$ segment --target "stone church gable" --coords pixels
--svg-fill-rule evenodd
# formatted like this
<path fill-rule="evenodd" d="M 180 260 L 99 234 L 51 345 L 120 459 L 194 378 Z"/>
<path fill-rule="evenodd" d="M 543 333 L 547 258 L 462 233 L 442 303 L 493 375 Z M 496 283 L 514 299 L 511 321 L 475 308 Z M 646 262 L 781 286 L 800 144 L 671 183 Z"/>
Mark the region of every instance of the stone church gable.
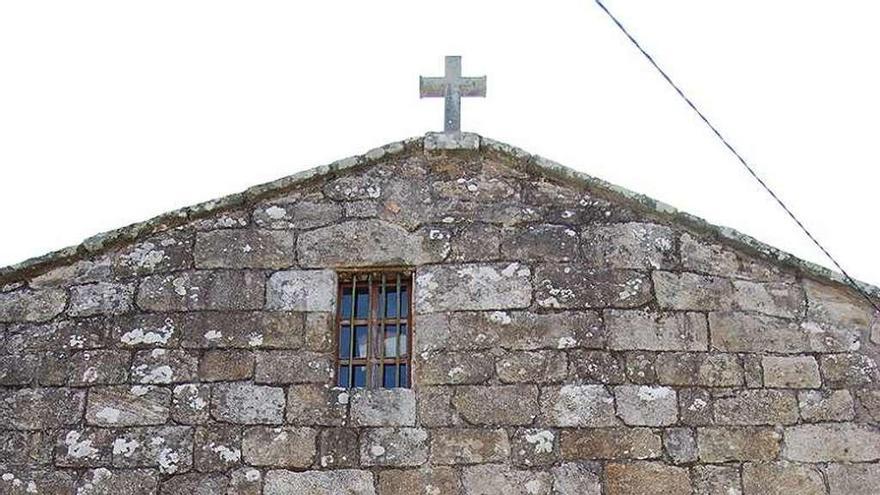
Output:
<path fill-rule="evenodd" d="M 471 134 L 451 138 L 433 133 L 86 240 L 84 244 L 0 271 L 0 494 L 181 494 L 526 495 L 755 494 L 786 493 L 840 495 L 873 494 L 880 485 L 880 322 L 867 303 L 827 272 L 743 236 L 503 144 Z M 396 332 L 411 331 L 402 347 L 397 333 L 393 388 L 338 388 L 344 369 L 354 381 L 355 350 L 344 364 L 340 320 L 347 303 L 354 328 L 357 274 L 389 269 L 397 275 Z M 410 313 L 403 311 L 401 283 L 411 288 Z M 381 286 L 368 286 L 388 304 L 384 271 Z"/>

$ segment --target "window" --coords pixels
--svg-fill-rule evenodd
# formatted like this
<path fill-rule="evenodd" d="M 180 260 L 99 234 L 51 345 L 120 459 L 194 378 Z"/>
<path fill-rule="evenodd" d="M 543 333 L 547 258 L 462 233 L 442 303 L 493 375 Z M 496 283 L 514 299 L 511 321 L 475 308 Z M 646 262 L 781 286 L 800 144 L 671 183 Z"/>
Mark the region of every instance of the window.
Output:
<path fill-rule="evenodd" d="M 337 325 L 337 386 L 348 388 L 393 388 L 410 386 L 411 322 L 411 276 L 409 272 L 362 272 L 340 273 Z"/>

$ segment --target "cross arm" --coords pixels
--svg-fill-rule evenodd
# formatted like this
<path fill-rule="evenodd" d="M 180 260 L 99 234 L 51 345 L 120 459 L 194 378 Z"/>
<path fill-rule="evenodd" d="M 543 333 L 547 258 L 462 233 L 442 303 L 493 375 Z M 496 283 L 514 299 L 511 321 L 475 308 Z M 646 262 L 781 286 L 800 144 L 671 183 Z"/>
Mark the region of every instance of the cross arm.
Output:
<path fill-rule="evenodd" d="M 429 97 L 444 97 L 445 95 L 446 82 L 445 78 L 439 77 L 420 77 L 420 98 Z"/>
<path fill-rule="evenodd" d="M 487 79 L 485 75 L 481 77 L 474 77 L 462 78 L 459 85 L 459 90 L 462 97 L 485 97 L 486 95 Z"/>

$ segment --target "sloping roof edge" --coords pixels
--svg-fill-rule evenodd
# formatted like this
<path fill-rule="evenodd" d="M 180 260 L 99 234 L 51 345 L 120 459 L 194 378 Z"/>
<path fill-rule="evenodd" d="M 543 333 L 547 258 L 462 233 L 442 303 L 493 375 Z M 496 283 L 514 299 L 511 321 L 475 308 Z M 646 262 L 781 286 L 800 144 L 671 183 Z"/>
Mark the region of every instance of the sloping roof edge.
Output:
<path fill-rule="evenodd" d="M 729 227 L 717 226 L 665 203 L 570 168 L 541 156 L 532 154 L 513 146 L 471 133 L 455 134 L 429 133 L 424 136 L 390 143 L 364 153 L 312 168 L 274 181 L 251 187 L 242 192 L 165 213 L 148 220 L 86 238 L 82 243 L 14 264 L 0 269 L 0 286 L 21 281 L 51 268 L 101 253 L 111 248 L 217 213 L 253 203 L 311 181 L 333 176 L 357 167 L 367 166 L 392 156 L 421 149 L 427 152 L 440 153 L 448 151 L 478 152 L 487 151 L 505 156 L 524 169 L 586 187 L 604 195 L 608 199 L 626 203 L 713 237 L 723 244 L 755 254 L 764 259 L 793 269 L 810 278 L 850 287 L 842 274 L 769 245 Z M 880 299 L 880 288 L 857 280 L 861 288 L 872 297 Z"/>

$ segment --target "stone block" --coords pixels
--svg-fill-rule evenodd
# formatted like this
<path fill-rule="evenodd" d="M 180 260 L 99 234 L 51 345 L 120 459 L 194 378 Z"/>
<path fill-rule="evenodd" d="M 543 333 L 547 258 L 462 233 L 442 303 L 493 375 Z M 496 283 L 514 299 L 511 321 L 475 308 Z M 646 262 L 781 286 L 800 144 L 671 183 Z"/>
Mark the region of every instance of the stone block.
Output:
<path fill-rule="evenodd" d="M 303 344 L 304 348 L 311 351 L 332 353 L 335 349 L 334 327 L 335 325 L 335 315 L 327 312 L 311 312 L 305 314 L 304 331 L 304 340 Z"/>
<path fill-rule="evenodd" d="M 79 423 L 82 418 L 85 400 L 85 391 L 63 388 L 37 388 L 35 389 L 0 389 L 0 428 L 28 430 L 42 430 L 62 427 Z"/>
<path fill-rule="evenodd" d="M 143 384 L 165 384 L 189 382 L 198 380 L 198 355 L 185 350 L 167 349 L 156 348 L 151 350 L 136 351 L 131 367 L 131 375 L 132 381 Z"/>
<path fill-rule="evenodd" d="M 785 449 L 782 456 L 788 460 L 800 462 L 870 462 L 880 459 L 880 431 L 868 425 L 849 423 L 827 423 L 823 424 L 805 424 L 788 427 L 785 431 Z"/>
<path fill-rule="evenodd" d="M 678 419 L 677 409 L 678 405 L 676 390 L 668 387 L 639 385 L 622 385 L 614 388 L 618 416 L 628 425 L 641 426 L 668 426 L 676 423 Z"/>
<path fill-rule="evenodd" d="M 581 232 L 582 249 L 585 260 L 599 265 L 617 268 L 668 269 L 677 267 L 679 262 L 676 246 L 678 235 L 668 226 L 649 223 L 629 222 L 631 223 L 597 224 L 591 225 Z"/>
<path fill-rule="evenodd" d="M 704 463 L 723 463 L 737 461 L 754 461 L 759 462 L 775 460 L 779 453 L 782 435 L 772 428 L 766 427 L 707 427 L 697 429 L 697 443 L 700 461 Z"/>
<path fill-rule="evenodd" d="M 656 367 L 657 354 L 652 352 L 638 351 L 624 353 L 625 367 L 625 373 L 627 381 L 637 384 L 650 384 L 658 382 Z"/>
<path fill-rule="evenodd" d="M 316 447 L 317 431 L 311 428 L 301 427 L 278 427 L 256 426 L 245 429 L 242 439 L 242 453 L 244 461 L 249 465 L 294 468 L 307 468 L 313 465 L 316 453 Z"/>
<path fill-rule="evenodd" d="M 617 307 L 628 308 L 641 306 L 652 299 L 650 277 L 644 272 L 626 269 L 608 269 L 593 267 L 583 264 L 540 264 L 535 271 L 535 301 L 541 308 L 575 309 Z"/>
<path fill-rule="evenodd" d="M 851 393 L 847 390 L 806 390 L 798 393 L 798 399 L 801 419 L 805 422 L 820 422 L 851 421 L 854 417 L 854 402 Z"/>
<path fill-rule="evenodd" d="M 277 387 L 255 385 L 244 382 L 233 382 L 214 385 L 211 399 L 211 415 L 219 421 L 241 424 L 279 424 L 283 422 L 285 400 L 284 389 Z"/>
<path fill-rule="evenodd" d="M 431 265 L 420 267 L 416 275 L 415 308 L 418 313 L 428 313 L 455 310 L 498 310 L 524 308 L 530 306 L 532 298 L 531 269 L 527 266 L 515 262 L 511 263 Z"/>
<path fill-rule="evenodd" d="M 334 200 L 347 202 L 357 200 L 364 200 L 377 199 L 382 196 L 382 186 L 384 181 L 374 175 L 368 174 L 351 174 L 331 180 L 322 187 L 322 191 L 326 197 Z"/>
<path fill-rule="evenodd" d="M 49 464 L 53 461 L 54 435 L 48 432 L 32 431 L 0 430 L 0 456 L 5 466 L 28 466 Z"/>
<path fill-rule="evenodd" d="M 185 314 L 174 323 L 181 336 L 181 346 L 187 348 L 206 349 L 219 348 L 262 349 L 296 349 L 302 346 L 304 339 L 304 319 L 302 314 L 285 311 L 263 311 L 259 312 L 217 312 Z"/>
<path fill-rule="evenodd" d="M 404 467 L 418 466 L 427 462 L 429 447 L 427 430 L 419 428 L 372 428 L 363 430 L 360 445 L 360 458 L 362 466 L 383 466 Z"/>
<path fill-rule="evenodd" d="M 83 428 L 81 429 L 65 429 L 58 433 L 55 445 L 55 465 L 61 467 L 72 467 L 77 468 L 106 466 L 110 464 L 112 435 L 110 430 L 95 428 Z"/>
<path fill-rule="evenodd" d="M 77 495 L 115 495 L 119 494 L 132 495 L 153 495 L 157 493 L 159 480 L 158 471 L 147 469 L 121 470 L 111 470 L 104 467 L 100 467 L 85 472 L 77 485 Z"/>
<path fill-rule="evenodd" d="M 731 309 L 733 305 L 733 285 L 728 279 L 686 272 L 682 273 L 677 272 L 655 271 L 652 275 L 655 292 L 659 306 L 664 309 L 672 310 L 713 311 Z"/>
<path fill-rule="evenodd" d="M 812 356 L 762 356 L 762 363 L 764 386 L 775 388 L 817 388 L 821 386 L 821 379 L 819 375 L 819 367 L 816 359 Z"/>
<path fill-rule="evenodd" d="M 765 283 L 741 280 L 733 280 L 735 306 L 744 311 L 751 311 L 768 315 L 789 318 L 802 318 L 806 309 L 806 302 L 803 290 L 798 285 L 786 283 Z"/>
<path fill-rule="evenodd" d="M 321 468 L 331 468 L 333 469 L 355 467 L 360 465 L 359 448 L 359 430 L 351 428 L 328 428 L 321 431 L 319 435 L 318 446 L 319 464 Z"/>
<path fill-rule="evenodd" d="M 467 223 L 460 227 L 458 231 L 451 237 L 451 246 L 448 261 L 455 262 L 494 261 L 501 259 L 501 243 L 506 234 L 502 227 L 484 223 Z"/>
<path fill-rule="evenodd" d="M 337 278 L 335 272 L 328 270 L 291 270 L 274 273 L 269 280 L 266 297 L 266 308 L 272 310 L 334 312 L 337 293 Z"/>
<path fill-rule="evenodd" d="M 225 475 L 218 473 L 189 473 L 174 476 L 162 482 L 160 490 L 163 495 L 206 495 L 223 493 L 228 484 L 228 480 Z"/>
<path fill-rule="evenodd" d="M 106 427 L 117 427 L 151 425 L 157 425 L 165 423 L 169 416 L 169 408 L 171 400 L 171 393 L 168 389 L 151 386 L 136 385 L 134 386 L 118 386 L 94 387 L 89 389 L 85 419 L 88 424 Z"/>
<path fill-rule="evenodd" d="M 201 382 L 224 381 L 234 381 L 247 380 L 253 378 L 254 370 L 254 354 L 250 351 L 239 349 L 214 349 L 205 351 L 199 362 L 198 369 L 198 375 Z"/>
<path fill-rule="evenodd" d="M 568 374 L 571 382 L 582 383 L 620 384 L 626 381 L 624 358 L 621 354 L 592 350 L 578 350 L 569 351 L 569 363 Z"/>
<path fill-rule="evenodd" d="M 555 464 L 559 459 L 559 432 L 551 429 L 531 428 L 527 429 L 519 429 L 514 432 L 511 439 L 511 462 L 515 465 L 524 467 L 550 465 Z"/>
<path fill-rule="evenodd" d="M 152 427 L 127 428 L 115 432 L 113 443 L 113 467 L 132 468 L 138 467 L 151 468 L 158 468 L 160 473 L 168 475 L 187 472 L 191 469 L 193 457 L 193 432 L 191 427 L 181 426 L 158 426 Z"/>
<path fill-rule="evenodd" d="M 292 203 L 281 203 L 258 206 L 253 213 L 254 223 L 262 228 L 273 229 L 310 229 L 334 223 L 342 217 L 343 207 L 335 203 L 323 201 L 302 200 Z"/>
<path fill-rule="evenodd" d="M 822 474 L 817 467 L 783 462 L 774 463 L 744 463 L 742 478 L 744 494 L 749 495 L 787 495 L 795 493 L 799 495 L 826 495 L 826 490 Z"/>
<path fill-rule="evenodd" d="M 435 427 L 459 425 L 463 422 L 452 404 L 452 398 L 454 394 L 454 388 L 450 387 L 422 386 L 419 390 L 417 397 L 417 416 L 421 424 L 427 427 Z"/>
<path fill-rule="evenodd" d="M 432 467 L 413 470 L 398 470 L 394 469 L 381 471 L 378 477 L 379 494 L 388 495 L 416 495 L 445 494 L 456 495 L 461 494 L 460 483 L 458 474 L 454 469 L 446 467 Z"/>
<path fill-rule="evenodd" d="M 665 385 L 686 386 L 721 387 L 735 387 L 742 386 L 744 379 L 743 369 L 736 355 L 732 354 L 698 353 L 662 353 L 657 356 L 655 367 L 658 382 Z"/>
<path fill-rule="evenodd" d="M 448 254 L 449 244 L 448 239 L 431 239 L 429 235 L 410 232 L 396 224 L 376 219 L 352 220 L 301 233 L 297 240 L 297 259 L 300 266 L 313 268 L 374 266 L 413 266 L 443 261 Z M 339 245 L 345 245 L 346 249 L 339 249 Z"/>
<path fill-rule="evenodd" d="M 225 270 L 223 271 L 185 271 L 167 275 L 152 275 L 142 279 L 137 295 L 137 304 L 141 309 L 151 311 L 180 311 L 261 309 L 264 303 L 265 293 L 265 276 L 262 272 Z"/>
<path fill-rule="evenodd" d="M 638 310 L 631 311 L 621 310 L 606 310 L 605 315 L 605 322 L 608 335 L 608 344 L 611 349 L 624 350 L 673 351 L 706 351 L 708 347 L 708 330 L 705 316 L 698 313 L 660 313 Z"/>
<path fill-rule="evenodd" d="M 687 464 L 696 462 L 698 459 L 698 454 L 695 431 L 689 428 L 669 428 L 664 431 L 664 437 L 663 439 L 664 447 L 671 460 L 676 464 Z"/>
<path fill-rule="evenodd" d="M 361 470 L 348 470 L 342 469 L 330 471 L 313 471 L 297 472 L 282 470 L 271 470 L 265 476 L 264 495 L 376 495 L 372 472 Z"/>
<path fill-rule="evenodd" d="M 156 313 L 158 314 L 131 314 L 109 319 L 107 325 L 110 338 L 114 345 L 125 348 L 177 347 L 180 340 L 180 330 L 179 326 L 182 319 L 179 315 Z"/>
<path fill-rule="evenodd" d="M 716 423 L 720 425 L 770 425 L 793 424 L 798 422 L 798 409 L 796 396 L 793 391 L 756 389 L 754 390 L 740 390 L 715 398 L 713 406 Z"/>
<path fill-rule="evenodd" d="M 130 312 L 133 306 L 134 285 L 102 282 L 70 287 L 70 303 L 67 309 L 67 314 L 76 317 L 103 315 L 116 315 Z"/>
<path fill-rule="evenodd" d="M 741 478 L 738 467 L 728 466 L 702 465 L 698 465 L 692 468 L 692 478 L 694 491 L 694 495 L 743 495 L 742 489 Z"/>
<path fill-rule="evenodd" d="M 443 352 L 417 357 L 420 382 L 425 385 L 458 385 L 483 383 L 494 376 L 494 360 L 488 354 L 479 352 Z"/>
<path fill-rule="evenodd" d="M 586 427 L 591 428 L 615 426 L 621 424 L 615 414 L 613 397 L 606 387 L 599 385 L 564 385 L 562 386 L 550 386 L 542 388 L 540 408 L 541 412 L 539 424 L 560 427 Z"/>
<path fill-rule="evenodd" d="M 356 390 L 351 394 L 350 405 L 351 424 L 356 427 L 365 426 L 414 426 L 416 422 L 416 398 L 413 390 L 402 388 L 392 388 L 394 389 Z"/>
<path fill-rule="evenodd" d="M 709 390 L 704 388 L 683 388 L 678 391 L 679 401 L 679 412 L 680 422 L 685 425 L 693 426 L 700 425 L 709 425 L 714 423 L 713 404 L 713 399 Z"/>
<path fill-rule="evenodd" d="M 272 350 L 256 352 L 256 361 L 254 379 L 256 383 L 280 384 L 303 383 L 329 383 L 335 374 L 331 357 L 325 354 L 301 351 Z"/>
<path fill-rule="evenodd" d="M 67 302 L 67 295 L 66 291 L 53 289 L 41 290 L 18 289 L 10 292 L 0 292 L 0 322 L 42 322 L 49 321 L 63 311 Z"/>
<path fill-rule="evenodd" d="M 437 465 L 476 464 L 481 463 L 504 462 L 508 459 L 511 450 L 507 434 L 503 429 L 467 428 L 443 428 L 431 431 L 431 463 Z"/>
<path fill-rule="evenodd" d="M 813 352 L 808 333 L 800 328 L 797 323 L 787 319 L 739 312 L 711 312 L 709 318 L 713 347 L 723 352 L 788 353 L 796 353 Z"/>
<path fill-rule="evenodd" d="M 554 495 L 601 495 L 601 480 L 600 476 L 601 468 L 598 464 L 575 462 L 566 462 L 557 466 L 552 469 Z"/>
<path fill-rule="evenodd" d="M 263 476 L 260 470 L 247 466 L 243 466 L 229 473 L 229 481 L 227 487 L 226 495 L 262 495 L 263 485 Z"/>
<path fill-rule="evenodd" d="M 465 467 L 462 474 L 462 482 L 466 494 L 495 495 L 550 495 L 552 488 L 552 477 L 547 471 L 519 470 L 503 464 L 484 464 Z"/>
<path fill-rule="evenodd" d="M 816 325 L 829 332 L 850 331 L 861 333 L 877 327 L 877 323 L 880 318 L 872 307 L 859 295 L 850 289 L 825 283 L 821 283 L 805 278 L 802 283 L 809 303 L 806 319 Z"/>
<path fill-rule="evenodd" d="M 233 230 L 219 230 L 197 233 L 194 252 L 195 266 L 202 269 L 219 268 L 229 268 L 284 269 L 296 264 L 295 237 L 292 232 L 248 229 L 235 229 Z"/>
<path fill-rule="evenodd" d="M 68 384 L 75 386 L 86 386 L 124 383 L 128 380 L 130 353 L 126 351 L 100 350 L 86 350 L 75 353 L 69 358 L 68 367 Z"/>
<path fill-rule="evenodd" d="M 44 360 L 40 354 L 32 353 L 16 353 L 0 355 L 0 386 L 6 386 L 29 385 L 37 382 L 40 374 L 41 364 Z M 67 380 L 59 380 L 59 385 L 67 384 Z M 4 335 L 4 328 L 0 325 L 0 335 Z"/>
<path fill-rule="evenodd" d="M 680 246 L 682 266 L 686 269 L 696 272 L 732 278 L 762 281 L 784 281 L 794 278 L 782 273 L 779 268 L 771 264 L 746 255 L 724 245 L 707 239 L 701 239 L 685 232 L 680 239 Z"/>
<path fill-rule="evenodd" d="M 610 460 L 633 459 L 651 459 L 662 456 L 661 437 L 647 428 L 630 428 L 616 427 L 614 428 L 590 428 L 565 430 L 561 433 L 560 450 L 562 459 L 567 460 L 602 459 Z"/>
<path fill-rule="evenodd" d="M 178 385 L 173 388 L 173 396 L 171 406 L 171 418 L 175 421 L 182 424 L 200 424 L 206 422 L 209 418 L 210 385 L 194 384 L 186 384 Z"/>
<path fill-rule="evenodd" d="M 525 226 L 506 235 L 500 245 L 501 254 L 506 259 L 529 261 L 572 261 L 578 256 L 578 234 L 566 225 L 539 224 Z"/>
<path fill-rule="evenodd" d="M 242 440 L 242 434 L 241 427 L 221 424 L 212 423 L 204 426 L 196 427 L 194 435 L 194 466 L 197 471 L 204 472 L 226 471 L 236 467 L 240 464 L 242 456 L 241 444 Z"/>
<path fill-rule="evenodd" d="M 350 394 L 347 390 L 340 388 L 331 388 L 325 385 L 315 384 L 304 384 L 302 385 L 294 385 L 288 388 L 286 418 L 288 423 L 305 426 L 343 426 L 346 421 L 350 399 Z"/>
<path fill-rule="evenodd" d="M 880 484 L 880 464 L 830 464 L 825 467 L 825 472 L 829 488 L 829 495 L 873 495 Z"/>
<path fill-rule="evenodd" d="M 566 356 L 563 352 L 555 351 L 525 351 L 523 352 L 511 352 L 499 358 L 496 364 L 496 373 L 500 381 L 504 383 L 544 383 L 561 381 L 566 377 L 568 370 L 568 361 Z"/>
<path fill-rule="evenodd" d="M 687 469 L 666 465 L 661 463 L 640 461 L 628 464 L 609 463 L 605 467 L 606 495 L 650 495 L 660 493 L 667 495 L 691 495 L 690 475 Z"/>
<path fill-rule="evenodd" d="M 847 354 L 833 354 L 820 356 L 820 367 L 826 386 L 833 388 L 860 387 L 880 382 L 880 372 L 875 361 L 867 355 L 852 353 Z"/>
<path fill-rule="evenodd" d="M 470 423 L 476 425 L 506 425 L 513 426 L 530 424 L 538 414 L 538 388 L 531 385 L 496 385 L 494 386 L 462 386 L 457 389 L 452 401 L 459 414 Z"/>

